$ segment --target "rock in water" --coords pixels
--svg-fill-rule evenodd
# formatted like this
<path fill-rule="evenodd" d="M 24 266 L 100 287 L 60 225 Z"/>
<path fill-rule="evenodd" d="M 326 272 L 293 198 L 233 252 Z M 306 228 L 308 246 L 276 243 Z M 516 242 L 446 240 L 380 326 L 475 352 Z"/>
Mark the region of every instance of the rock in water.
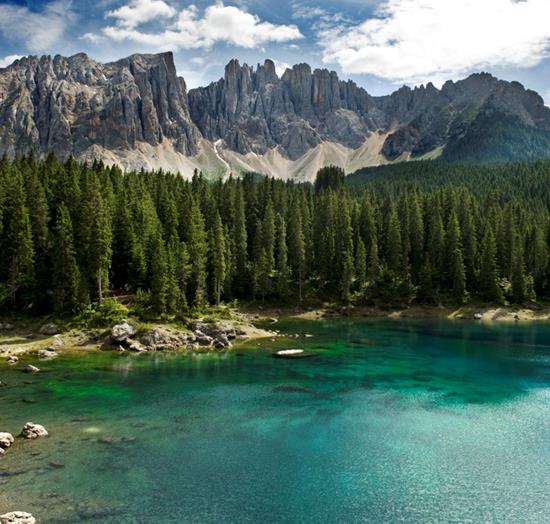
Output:
<path fill-rule="evenodd" d="M 20 511 L 14 511 L 0 516 L 0 524 L 36 524 L 36 520 L 32 514 Z"/>
<path fill-rule="evenodd" d="M 288 349 L 286 350 L 280 350 L 274 353 L 273 352 L 273 357 L 277 358 L 290 359 L 296 359 L 312 357 L 314 353 L 301 349 Z"/>
<path fill-rule="evenodd" d="M 0 432 L 0 448 L 6 449 L 10 447 L 13 443 L 14 442 L 14 438 L 12 434 L 7 432 Z"/>
<path fill-rule="evenodd" d="M 59 327 L 56 324 L 52 323 L 47 323 L 42 326 L 39 330 L 39 334 L 50 336 L 58 334 L 60 331 Z"/>
<path fill-rule="evenodd" d="M 14 355 L 11 355 L 7 357 L 7 361 L 9 364 L 13 364 L 17 363 L 19 359 L 18 357 Z"/>
<path fill-rule="evenodd" d="M 41 349 L 43 350 L 39 350 L 38 354 L 39 358 L 44 359 L 50 359 L 58 357 L 58 353 L 52 350 L 46 349 Z"/>
<path fill-rule="evenodd" d="M 37 367 L 33 365 L 30 364 L 25 367 L 25 370 L 27 373 L 31 373 L 35 374 L 39 372 L 40 372 L 40 368 Z"/>
<path fill-rule="evenodd" d="M 117 343 L 121 343 L 134 336 L 137 332 L 137 328 L 128 323 L 128 321 L 123 321 L 123 322 L 114 326 L 111 330 L 111 341 Z"/>
<path fill-rule="evenodd" d="M 44 426 L 30 422 L 27 422 L 22 429 L 21 436 L 27 439 L 34 439 L 48 436 L 48 433 Z"/>

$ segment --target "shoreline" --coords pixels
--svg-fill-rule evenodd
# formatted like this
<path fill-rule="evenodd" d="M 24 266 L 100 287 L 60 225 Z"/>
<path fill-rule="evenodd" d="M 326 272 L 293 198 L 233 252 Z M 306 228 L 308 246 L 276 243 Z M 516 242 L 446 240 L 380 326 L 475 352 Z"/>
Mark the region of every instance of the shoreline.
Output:
<path fill-rule="evenodd" d="M 468 305 L 459 307 L 414 305 L 406 307 L 351 306 L 347 307 L 304 307 L 300 308 L 280 307 L 242 308 L 244 313 L 250 315 L 258 314 L 268 319 L 280 319 L 291 318 L 307 320 L 322 320 L 344 318 L 379 318 L 402 319 L 467 320 L 482 322 L 505 322 L 550 321 L 550 306 L 542 306 L 535 308 L 527 307 L 484 305 Z"/>
<path fill-rule="evenodd" d="M 541 306 L 537 308 L 504 306 L 497 307 L 489 305 L 453 307 L 443 306 L 412 306 L 404 308 L 383 308 L 375 306 L 335 307 L 281 307 L 254 305 L 245 305 L 235 310 L 230 310 L 229 318 L 213 315 L 209 316 L 205 323 L 224 324 L 238 330 L 236 342 L 280 336 L 278 331 L 256 326 L 257 323 L 266 324 L 270 322 L 275 326 L 279 320 L 292 319 L 317 321 L 322 320 L 353 318 L 428 320 L 463 320 L 487 323 L 550 322 L 550 306 Z M 46 325 L 52 317 L 43 317 L 9 322 L 0 321 L 0 328 L 8 325 L 10 329 L 0 329 L 0 359 L 5 360 L 11 356 L 20 356 L 52 350 L 61 353 L 87 351 L 118 351 L 116 346 L 106 346 L 105 342 L 112 325 L 96 328 L 87 328 L 71 327 L 71 322 L 65 322 L 67 328 L 60 327 L 59 332 L 52 335 L 40 334 L 40 324 Z M 180 334 L 189 333 L 184 323 L 156 322 L 143 322 L 132 320 L 139 327 L 140 333 L 157 329 L 166 330 Z M 192 350 L 181 348 L 166 351 L 195 352 Z M 202 348 L 196 352 L 207 352 L 215 349 L 211 348 Z M 199 322 L 203 319 L 190 319 L 190 322 Z"/>
<path fill-rule="evenodd" d="M 179 347 L 169 347 L 168 342 L 174 344 L 194 336 L 194 332 L 184 324 L 165 322 L 141 322 L 131 318 L 127 322 L 136 327 L 135 340 L 131 337 L 118 341 L 112 339 L 112 328 L 127 321 L 123 320 L 96 328 L 71 327 L 70 322 L 62 323 L 47 322 L 45 318 L 32 320 L 32 322 L 0 322 L 0 326 L 9 325 L 8 329 L 0 329 L 0 360 L 8 361 L 9 357 L 21 357 L 34 354 L 42 359 L 54 358 L 61 353 L 76 353 L 96 351 L 137 353 L 157 351 L 162 352 L 200 353 L 229 351 L 232 345 L 226 340 L 226 348 L 214 345 L 215 337 L 207 337 L 206 345 L 197 342 L 192 349 L 184 343 Z M 234 342 L 238 343 L 252 340 L 278 337 L 278 332 L 258 327 L 254 325 L 248 315 L 238 313 L 230 319 L 222 318 L 190 319 L 189 325 L 197 324 L 234 331 Z M 145 349 L 138 340 L 149 334 L 155 335 L 157 344 L 159 336 L 168 340 L 166 346 L 161 339 L 158 349 L 153 347 Z M 47 334 L 41 333 L 43 326 L 53 326 L 58 327 L 55 334 Z M 134 346 L 125 343 L 131 342 L 139 347 L 136 351 Z M 204 333 L 196 331 L 200 337 L 205 337 Z"/>

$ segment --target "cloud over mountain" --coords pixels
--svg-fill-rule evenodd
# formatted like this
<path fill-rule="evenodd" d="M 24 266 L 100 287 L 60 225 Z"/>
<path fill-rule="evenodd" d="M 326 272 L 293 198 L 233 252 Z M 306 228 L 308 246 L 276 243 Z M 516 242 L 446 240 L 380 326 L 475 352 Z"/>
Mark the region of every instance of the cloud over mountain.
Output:
<path fill-rule="evenodd" d="M 365 73 L 396 81 L 419 82 L 431 79 L 454 77 L 470 70 L 504 66 L 521 67 L 532 67 L 547 57 L 550 43 L 550 2 L 542 0 L 384 0 L 376 12 L 376 16 L 352 25 L 334 26 L 318 32 L 319 42 L 323 50 L 323 62 L 339 64 L 345 73 L 358 74 Z"/>
<path fill-rule="evenodd" d="M 202 11 L 196 6 L 192 4 L 178 11 L 172 6 L 162 0 L 131 0 L 128 4 L 106 13 L 106 17 L 115 20 L 115 24 L 101 28 L 101 35 L 115 41 L 130 41 L 149 46 L 159 50 L 171 50 L 209 48 L 220 42 L 244 48 L 254 48 L 270 42 L 286 42 L 301 39 L 303 36 L 297 26 L 282 24 L 278 25 L 262 20 L 256 15 L 234 6 L 227 6 L 221 1 L 207 7 Z M 97 41 L 99 35 L 90 33 L 83 36 L 88 40 Z M 149 28 L 143 26 L 154 20 L 157 27 Z"/>

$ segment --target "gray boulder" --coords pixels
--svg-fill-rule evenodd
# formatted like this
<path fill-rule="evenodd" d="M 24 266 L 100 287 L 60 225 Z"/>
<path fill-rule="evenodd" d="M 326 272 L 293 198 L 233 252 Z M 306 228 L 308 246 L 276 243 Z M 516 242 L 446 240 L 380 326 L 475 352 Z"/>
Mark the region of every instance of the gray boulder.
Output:
<path fill-rule="evenodd" d="M 134 336 L 137 332 L 137 328 L 128 323 L 128 321 L 124 321 L 119 324 L 115 325 L 111 330 L 110 338 L 112 342 L 117 343 L 121 343 Z"/>
<path fill-rule="evenodd" d="M 175 350 L 185 348 L 187 348 L 192 341 L 188 334 L 173 330 L 161 327 L 155 327 L 143 335 L 140 340 L 141 344 L 148 350 Z"/>
<path fill-rule="evenodd" d="M 34 439 L 48 436 L 48 433 L 44 426 L 30 422 L 27 422 L 24 426 L 21 433 L 21 437 L 28 439 Z"/>
<path fill-rule="evenodd" d="M 236 338 L 237 334 L 235 327 L 230 323 L 221 321 L 215 322 L 210 322 L 198 321 L 191 326 L 196 334 L 198 332 L 203 333 L 215 339 L 219 338 L 221 336 L 225 336 L 228 340 L 232 340 Z"/>
<path fill-rule="evenodd" d="M 214 347 L 218 349 L 223 349 L 231 346 L 231 343 L 225 334 L 220 334 L 214 341 Z"/>
<path fill-rule="evenodd" d="M 196 343 L 200 346 L 212 346 L 214 340 L 212 337 L 205 334 L 199 330 L 195 330 L 197 331 L 194 331 L 194 339 Z"/>
<path fill-rule="evenodd" d="M 31 364 L 29 364 L 25 367 L 25 371 L 28 373 L 36 374 L 36 373 L 40 372 L 40 368 L 37 367 Z"/>
<path fill-rule="evenodd" d="M 17 356 L 13 355 L 9 355 L 6 360 L 10 364 L 14 364 L 18 362 L 19 360 L 19 358 Z"/>
<path fill-rule="evenodd" d="M 59 327 L 56 324 L 52 323 L 48 323 L 43 325 L 42 325 L 39 331 L 40 334 L 48 336 L 52 336 L 58 334 L 60 331 Z"/>

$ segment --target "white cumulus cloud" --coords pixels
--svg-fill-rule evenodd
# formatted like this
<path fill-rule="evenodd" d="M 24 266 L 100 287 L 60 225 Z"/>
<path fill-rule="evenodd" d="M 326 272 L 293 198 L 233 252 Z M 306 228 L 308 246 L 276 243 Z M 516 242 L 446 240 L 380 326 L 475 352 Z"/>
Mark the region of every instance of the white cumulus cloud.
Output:
<path fill-rule="evenodd" d="M 194 4 L 177 11 L 162 0 L 133 0 L 132 2 L 114 11 L 107 12 L 107 18 L 116 18 L 116 23 L 103 28 L 101 34 L 115 41 L 131 41 L 161 50 L 170 50 L 208 48 L 219 42 L 246 48 L 254 48 L 269 42 L 285 42 L 304 38 L 296 25 L 278 25 L 262 20 L 257 16 L 235 6 L 227 6 L 220 2 L 209 6 L 201 12 Z M 153 20 L 160 22 L 159 17 L 163 18 L 163 27 L 158 31 L 148 30 L 142 26 Z M 94 40 L 94 35 L 86 34 L 85 39 Z"/>
<path fill-rule="evenodd" d="M 339 64 L 346 73 L 366 73 L 393 80 L 416 83 L 436 78 L 455 77 L 470 70 L 501 66 L 528 67 L 534 66 L 548 56 L 550 40 L 550 0 L 384 0 L 374 18 L 342 28 L 334 27 L 318 32 L 319 42 L 323 50 L 323 62 Z"/>
<path fill-rule="evenodd" d="M 170 18 L 176 15 L 177 11 L 171 6 L 162 0 L 133 0 L 128 4 L 114 10 L 106 12 L 106 17 L 116 18 L 117 24 L 123 27 L 130 29 L 134 28 L 141 24 L 154 20 L 158 17 L 165 17 Z"/>
<path fill-rule="evenodd" d="M 17 60 L 23 57 L 20 55 L 9 55 L 5 57 L 0 59 L 0 68 L 4 68 L 9 66 L 10 65 L 16 60 Z"/>
<path fill-rule="evenodd" d="M 35 52 L 48 50 L 62 39 L 68 25 L 74 21 L 74 14 L 72 10 L 70 0 L 56 0 L 45 4 L 40 12 L 32 11 L 26 7 L 9 4 L 0 5 L 0 34 L 4 39 L 21 43 L 31 51 Z"/>

